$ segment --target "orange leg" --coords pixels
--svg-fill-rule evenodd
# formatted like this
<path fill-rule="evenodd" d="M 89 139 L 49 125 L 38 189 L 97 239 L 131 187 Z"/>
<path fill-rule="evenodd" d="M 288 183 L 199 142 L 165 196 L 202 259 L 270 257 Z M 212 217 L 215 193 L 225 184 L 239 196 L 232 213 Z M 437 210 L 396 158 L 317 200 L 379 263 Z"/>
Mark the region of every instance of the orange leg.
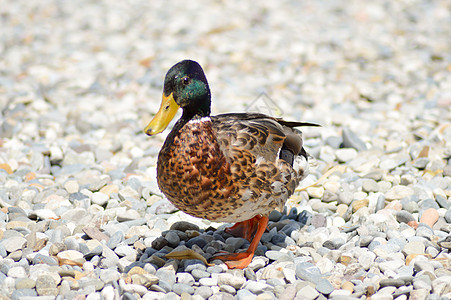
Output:
<path fill-rule="evenodd" d="M 267 216 L 258 216 L 258 218 L 254 218 L 248 221 L 256 219 L 257 225 L 257 230 L 253 239 L 249 247 L 246 252 L 240 253 L 226 253 L 215 256 L 212 258 L 222 260 L 225 262 L 229 269 L 243 269 L 247 267 L 250 263 L 254 255 L 255 251 L 262 236 L 266 229 L 269 220 Z M 247 221 L 243 222 L 240 223 L 249 222 Z"/>
<path fill-rule="evenodd" d="M 226 232 L 236 237 L 241 237 L 246 239 L 249 241 L 251 241 L 254 235 L 257 230 L 259 222 L 262 217 L 261 215 L 258 215 L 248 220 L 241 222 L 239 222 L 232 226 L 225 229 L 225 233 Z"/>

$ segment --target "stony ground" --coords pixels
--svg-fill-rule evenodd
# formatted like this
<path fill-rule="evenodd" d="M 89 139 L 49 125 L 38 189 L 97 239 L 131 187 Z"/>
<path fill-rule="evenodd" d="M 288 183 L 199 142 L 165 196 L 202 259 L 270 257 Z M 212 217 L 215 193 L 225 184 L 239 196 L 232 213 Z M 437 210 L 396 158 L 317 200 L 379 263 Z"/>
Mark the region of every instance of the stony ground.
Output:
<path fill-rule="evenodd" d="M 56 1 L 32 1 L 19 0 L 0 4 L 0 299 L 10 299 L 157 299 L 350 299 L 449 299 L 451 295 L 451 109 L 451 7 L 448 1 L 257 1 Z M 185 58 L 197 60 L 205 69 L 213 94 L 213 112 L 260 111 L 293 120 L 314 121 L 323 127 L 304 129 L 306 148 L 312 156 L 311 173 L 288 203 L 285 212 L 272 212 L 269 231 L 265 233 L 252 264 L 245 270 L 231 271 L 218 261 L 211 267 L 194 254 L 207 259 L 220 250 L 246 249 L 248 242 L 223 233 L 225 225 L 193 218 L 176 210 L 161 196 L 155 181 L 156 156 L 167 133 L 150 138 L 141 131 L 159 107 L 163 78 L 168 68 Z M 192 254 L 193 259 L 175 260 L 179 252 Z"/>

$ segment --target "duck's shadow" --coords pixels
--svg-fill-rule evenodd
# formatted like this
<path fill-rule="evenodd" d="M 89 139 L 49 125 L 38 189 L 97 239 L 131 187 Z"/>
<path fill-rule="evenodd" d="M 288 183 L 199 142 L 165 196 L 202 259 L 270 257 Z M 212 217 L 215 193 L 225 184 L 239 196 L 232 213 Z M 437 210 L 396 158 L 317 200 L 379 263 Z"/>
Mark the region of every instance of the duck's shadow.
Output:
<path fill-rule="evenodd" d="M 201 260 L 193 256 L 193 251 L 199 254 L 206 260 L 202 260 L 204 264 L 208 261 L 212 263 L 220 263 L 222 262 L 214 259 L 214 255 L 222 251 L 233 253 L 246 251 L 250 244 L 249 240 L 239 237 L 235 237 L 224 230 L 232 224 L 224 224 L 218 228 L 210 227 L 205 229 L 201 229 L 196 225 L 186 221 L 178 221 L 172 225 L 170 229 L 162 232 L 161 236 L 157 237 L 152 243 L 151 247 L 147 247 L 138 257 L 137 261 L 128 266 L 125 271 L 127 272 L 132 268 L 136 266 L 142 267 L 146 264 L 150 264 L 156 269 L 163 267 L 171 258 L 167 255 L 175 252 L 183 254 L 177 256 L 178 266 L 178 272 L 183 272 L 185 267 L 193 262 L 192 260 Z M 265 255 L 268 250 L 276 250 L 295 248 L 299 234 L 299 230 L 305 226 L 310 225 L 312 217 L 311 213 L 305 210 L 298 213 L 296 208 L 292 208 L 288 213 L 286 209 L 282 212 L 275 210 L 269 215 L 269 222 L 268 227 L 263 235 L 253 257 L 265 257 L 266 263 L 271 263 L 274 257 Z"/>

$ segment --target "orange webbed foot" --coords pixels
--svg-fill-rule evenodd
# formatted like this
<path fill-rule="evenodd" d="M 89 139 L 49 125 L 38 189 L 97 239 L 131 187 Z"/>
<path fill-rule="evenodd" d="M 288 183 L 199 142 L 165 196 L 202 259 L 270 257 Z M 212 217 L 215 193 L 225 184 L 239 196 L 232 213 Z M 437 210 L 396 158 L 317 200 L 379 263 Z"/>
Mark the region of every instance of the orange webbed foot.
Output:
<path fill-rule="evenodd" d="M 225 254 L 220 254 L 213 256 L 213 259 L 216 259 L 223 260 L 226 265 L 227 265 L 229 269 L 243 269 L 247 267 L 251 262 L 253 258 L 254 254 L 255 253 L 250 253 L 246 252 L 238 253 L 234 253 L 220 252 Z"/>
<path fill-rule="evenodd" d="M 252 229 L 252 227 L 257 227 L 249 235 L 248 230 L 244 231 L 245 235 L 251 238 L 255 231 L 254 239 L 253 238 L 249 247 L 246 252 L 238 253 L 233 253 L 221 252 L 217 255 L 213 256 L 213 259 L 218 259 L 223 260 L 229 269 L 242 269 L 247 267 L 251 262 L 254 255 L 255 251 L 262 236 L 266 229 L 269 220 L 267 216 L 264 217 L 259 215 L 247 221 L 237 223 L 237 224 L 231 227 L 231 232 L 243 232 L 243 229 Z"/>
<path fill-rule="evenodd" d="M 230 234 L 236 237 L 241 237 L 246 239 L 249 241 L 251 241 L 258 227 L 260 219 L 262 218 L 261 215 L 258 215 L 246 221 L 239 222 L 230 227 L 226 228 L 225 232 Z"/>

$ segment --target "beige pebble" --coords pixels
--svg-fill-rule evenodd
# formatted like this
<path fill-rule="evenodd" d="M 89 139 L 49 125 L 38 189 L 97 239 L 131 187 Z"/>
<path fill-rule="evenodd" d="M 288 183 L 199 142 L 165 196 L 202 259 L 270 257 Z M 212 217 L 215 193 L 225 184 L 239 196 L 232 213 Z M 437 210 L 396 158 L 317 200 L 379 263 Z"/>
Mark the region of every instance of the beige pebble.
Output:
<path fill-rule="evenodd" d="M 436 223 L 439 218 L 439 214 L 437 210 L 433 208 L 430 208 L 423 212 L 423 213 L 420 219 L 420 223 L 422 223 L 426 224 L 431 227 Z"/>

